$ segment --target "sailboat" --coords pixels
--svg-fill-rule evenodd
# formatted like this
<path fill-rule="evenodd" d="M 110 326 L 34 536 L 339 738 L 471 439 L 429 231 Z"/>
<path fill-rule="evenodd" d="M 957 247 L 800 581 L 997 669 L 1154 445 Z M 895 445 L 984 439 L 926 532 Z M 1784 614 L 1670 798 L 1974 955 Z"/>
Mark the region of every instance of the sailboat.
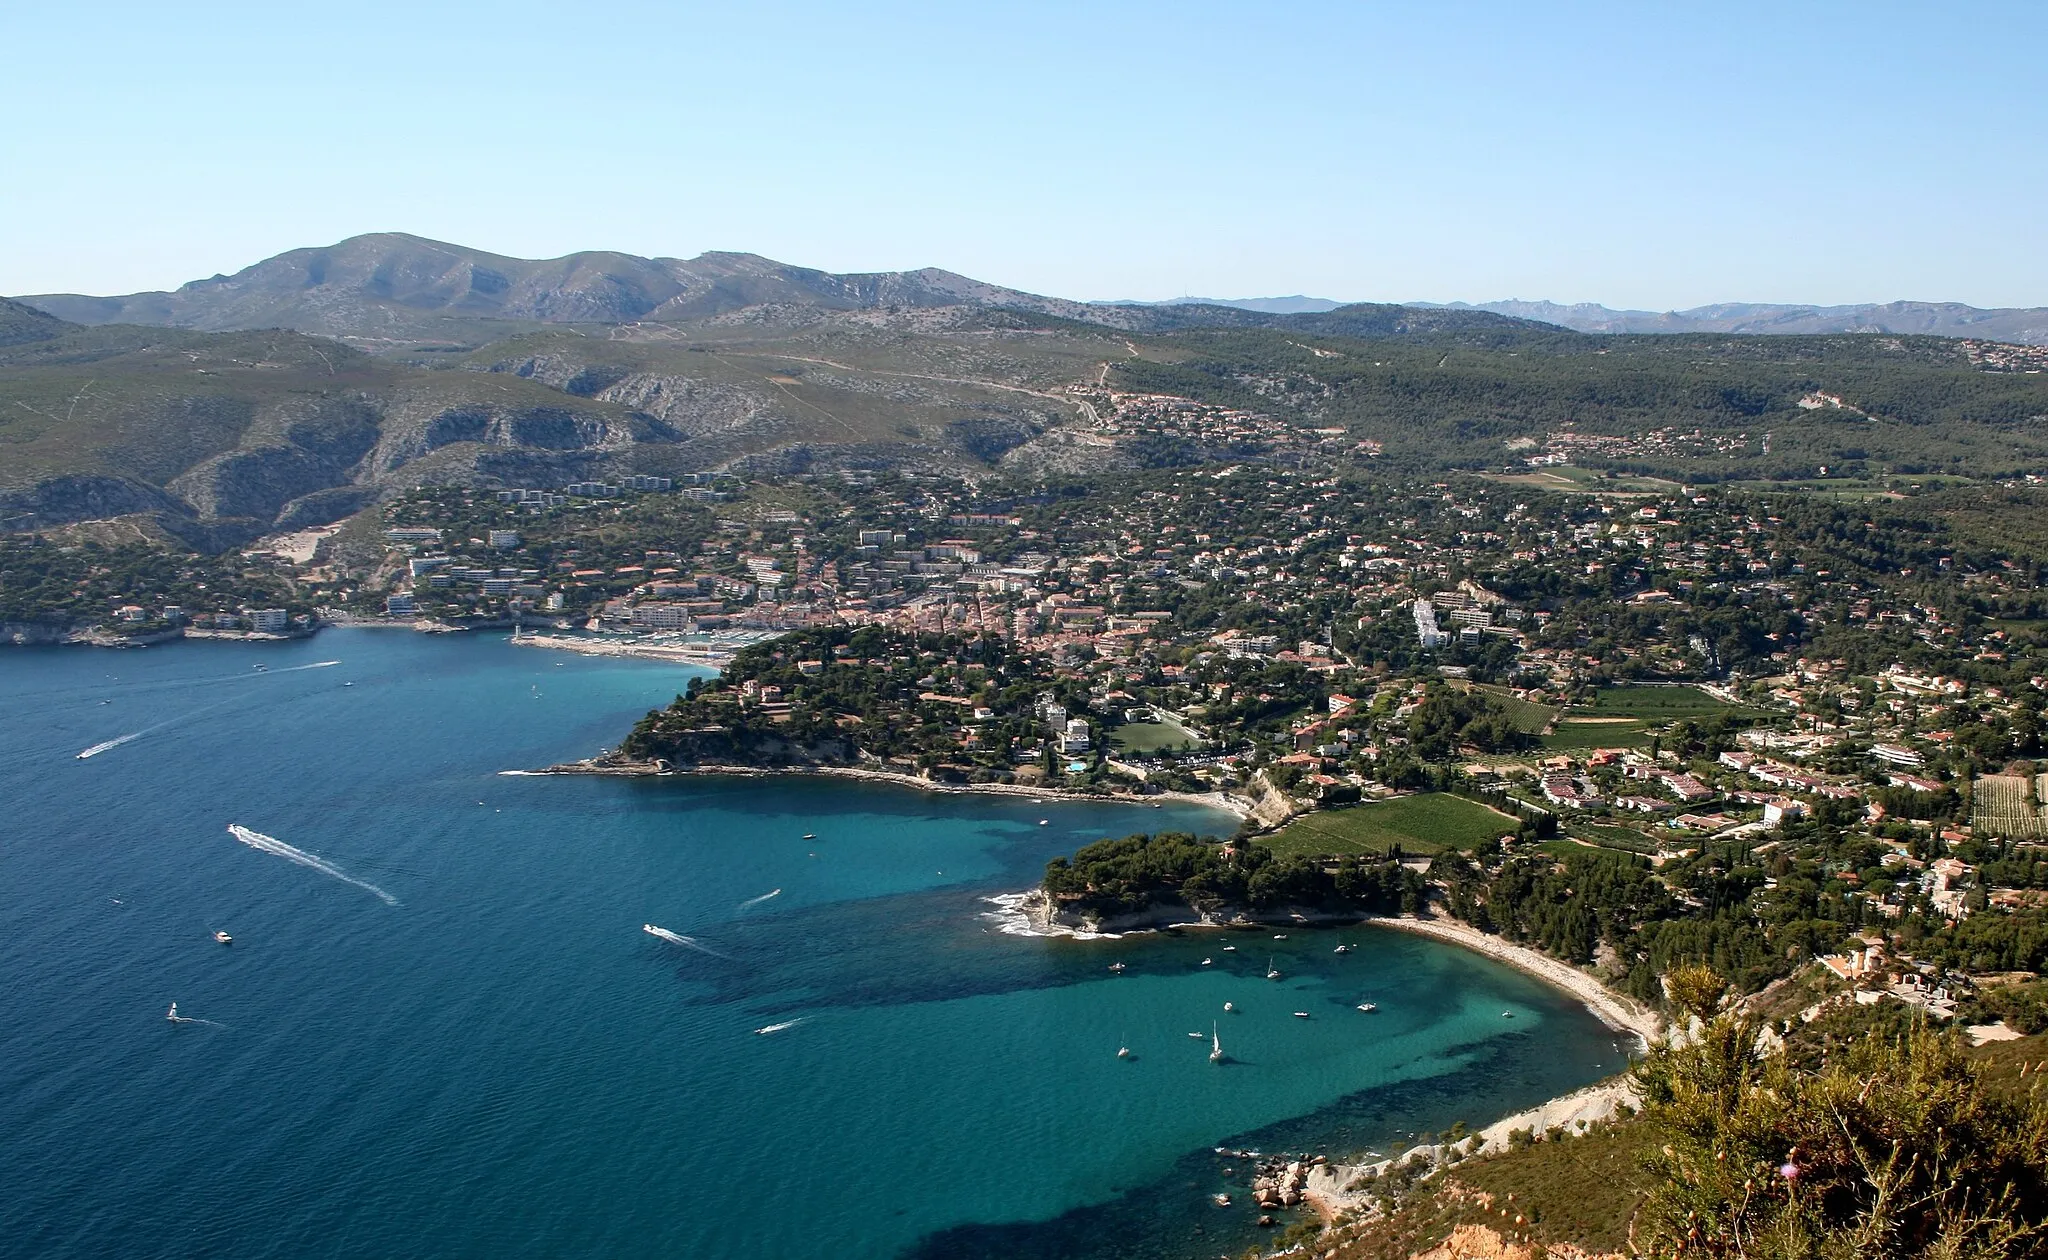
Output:
<path fill-rule="evenodd" d="M 1270 980 L 1277 980 L 1281 978 L 1281 974 L 1277 967 L 1275 960 L 1269 959 L 1269 968 L 1266 974 L 1266 978 Z"/>
<path fill-rule="evenodd" d="M 1212 1049 L 1208 1057 L 1211 1063 L 1220 1062 L 1225 1056 L 1220 1044 L 1220 1037 L 1217 1024 L 1212 1021 Z"/>
<path fill-rule="evenodd" d="M 170 1022 L 183 1022 L 178 1013 L 177 1003 L 175 1001 L 170 1004 L 167 1017 Z"/>

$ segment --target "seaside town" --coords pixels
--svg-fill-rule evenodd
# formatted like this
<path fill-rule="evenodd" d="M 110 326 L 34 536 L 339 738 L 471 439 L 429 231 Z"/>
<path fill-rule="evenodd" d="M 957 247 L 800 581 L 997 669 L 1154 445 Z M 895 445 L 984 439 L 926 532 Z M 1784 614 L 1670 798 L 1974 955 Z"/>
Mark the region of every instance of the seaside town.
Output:
<path fill-rule="evenodd" d="M 217 633 L 301 633 L 318 621 L 503 629 L 547 648 L 653 655 L 728 667 L 626 741 L 627 751 L 718 764 L 829 763 L 928 783 L 1137 796 L 1172 792 L 1232 803 L 1262 846 L 1291 859 L 1388 856 L 1419 866 L 1458 916 L 1600 971 L 1618 989 L 1648 998 L 1675 949 L 1670 923 L 1706 921 L 1738 983 L 1760 989 L 1810 963 L 1833 978 L 1836 1001 L 1897 1004 L 2007 1032 L 2043 1009 L 2026 978 L 2048 960 L 2048 783 L 2039 717 L 2048 666 L 2036 634 L 2038 562 L 1895 497 L 1849 501 L 1709 485 L 1552 492 L 1512 471 L 1423 481 L 1382 474 L 1360 453 L 1314 472 L 1270 461 L 1005 488 L 900 472 L 820 474 L 752 484 L 728 475 L 575 483 L 552 490 L 421 489 L 338 531 L 238 559 L 277 590 L 280 607 L 188 613 L 187 624 Z M 1550 907 L 1532 872 L 1623 871 L 1628 914 L 1576 892 Z M 181 610 L 132 601 L 122 620 L 160 628 Z M 1111 397 L 1120 417 L 1170 414 L 1160 400 Z"/>
<path fill-rule="evenodd" d="M 2048 962 L 2048 777 L 2040 718 L 2048 661 L 2037 635 L 2039 562 L 1895 498 L 1847 501 L 1764 490 L 1672 485 L 1558 494 L 1513 471 L 1425 480 L 1382 474 L 1367 451 L 1306 471 L 1266 451 L 1258 462 L 1007 488 L 902 472 L 820 474 L 752 484 L 728 474 L 573 483 L 554 489 L 421 489 L 343 527 L 275 541 L 197 572 L 161 573 L 154 603 L 112 555 L 76 584 L 121 583 L 116 630 L 258 636 L 305 633 L 323 621 L 514 630 L 519 642 L 726 666 L 726 674 L 641 725 L 626 752 L 697 762 L 820 761 L 929 783 L 1137 796 L 1171 792 L 1231 803 L 1273 851 L 1302 860 L 1378 854 L 1422 863 L 1451 906 L 1650 998 L 1660 969 L 1657 922 L 1712 913 L 1740 982 L 1757 989 L 1815 960 L 1850 1001 L 1904 1003 L 1939 1018 L 2020 1008 L 2000 990 Z M 1652 903 L 1510 913 L 1517 872 L 1609 862 L 1626 869 Z M 1167 398 L 1098 393 L 1110 427 L 1184 418 L 1177 434 L 1215 444 L 1258 439 L 1257 418 Z M 277 603 L 220 605 L 238 583 Z"/>

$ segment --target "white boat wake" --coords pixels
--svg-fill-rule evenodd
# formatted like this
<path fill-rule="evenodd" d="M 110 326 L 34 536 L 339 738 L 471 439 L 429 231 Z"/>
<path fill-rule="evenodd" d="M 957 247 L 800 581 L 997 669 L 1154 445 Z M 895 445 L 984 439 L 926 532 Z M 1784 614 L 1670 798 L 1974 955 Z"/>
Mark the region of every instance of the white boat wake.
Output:
<path fill-rule="evenodd" d="M 779 887 L 767 893 L 743 902 L 736 908 L 745 909 L 760 904 L 780 895 L 783 890 Z"/>
<path fill-rule="evenodd" d="M 797 1026 L 805 1022 L 805 1017 L 798 1018 L 778 1023 L 771 1024 L 754 1030 L 756 1035 L 771 1035 Z"/>
<path fill-rule="evenodd" d="M 96 744 L 78 753 L 76 759 L 88 759 L 152 733 L 177 724 L 183 723 L 238 702 L 239 697 L 230 697 L 157 722 L 138 731 Z M 339 665 L 338 660 L 288 668 L 274 672 L 281 673 Z"/>
<path fill-rule="evenodd" d="M 719 958 L 729 960 L 729 956 L 707 947 L 692 937 L 650 924 L 643 924 L 643 931 L 662 940 Z"/>
<path fill-rule="evenodd" d="M 372 893 L 388 905 L 395 906 L 400 904 L 398 899 L 375 885 L 356 878 L 330 863 L 282 841 L 236 824 L 231 824 L 226 828 L 234 838 L 252 848 L 281 857 Z"/>
<path fill-rule="evenodd" d="M 140 731 L 121 736 L 92 746 L 76 754 L 76 759 L 88 759 L 139 738 L 145 733 Z"/>

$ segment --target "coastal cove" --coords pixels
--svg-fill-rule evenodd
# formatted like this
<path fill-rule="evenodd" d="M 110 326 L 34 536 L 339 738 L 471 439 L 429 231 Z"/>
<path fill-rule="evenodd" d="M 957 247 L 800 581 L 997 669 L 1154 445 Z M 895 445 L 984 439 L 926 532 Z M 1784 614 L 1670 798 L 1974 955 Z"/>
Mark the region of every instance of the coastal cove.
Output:
<path fill-rule="evenodd" d="M 1462 1119 L 1476 1128 L 1615 1073 L 1632 1048 L 1565 992 L 1457 944 L 1367 927 L 1178 932 L 1087 942 L 1006 933 L 995 897 L 1035 883 L 1047 859 L 1101 837 L 1160 828 L 1228 834 L 1236 819 L 1182 800 L 1150 805 L 927 790 L 833 777 L 505 775 L 590 756 L 705 671 L 662 662 L 513 649 L 498 635 L 381 635 L 331 629 L 314 642 L 173 644 L 123 655 L 34 648 L 0 656 L 0 780 L 16 812 L 0 843 L 0 960 L 14 979 L 11 1018 L 0 1031 L 2 1229 L 37 1256 L 533 1255 L 643 1251 L 708 1258 L 844 1255 L 1178 1256 L 1240 1251 L 1259 1237 L 1240 1187 L 1250 1168 L 1213 1148 L 1361 1156 Z M 236 842 L 235 823 L 320 865 Z M 166 1022 L 168 1002 L 217 1026 Z M 641 925 L 667 927 L 698 948 L 656 940 Z M 1213 1023 L 1230 1059 L 1205 1061 Z"/>

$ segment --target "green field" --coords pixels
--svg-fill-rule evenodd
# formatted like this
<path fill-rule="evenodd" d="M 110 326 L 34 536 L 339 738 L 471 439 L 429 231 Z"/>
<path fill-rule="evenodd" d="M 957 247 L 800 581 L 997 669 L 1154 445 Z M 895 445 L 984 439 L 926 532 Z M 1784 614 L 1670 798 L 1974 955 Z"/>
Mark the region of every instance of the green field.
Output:
<path fill-rule="evenodd" d="M 1258 842 L 1283 855 L 1329 856 L 1383 852 L 1398 844 L 1405 854 L 1423 856 L 1451 849 L 1466 849 L 1515 829 L 1519 820 L 1459 796 L 1431 793 L 1313 813 L 1296 819 Z"/>
<path fill-rule="evenodd" d="M 1648 745 L 1653 728 L 1681 719 L 1698 719 L 1725 713 L 1753 713 L 1747 709 L 1728 704 L 1692 686 L 1635 686 L 1602 688 L 1591 703 L 1569 708 L 1551 733 L 1542 737 L 1542 747 L 1555 751 L 1576 752 L 1601 748 L 1634 748 Z"/>
<path fill-rule="evenodd" d="M 1638 718 L 1656 722 L 1714 715 L 1738 708 L 1691 686 L 1621 686 L 1601 689 L 1592 703 L 1573 710 L 1586 716 Z"/>
<path fill-rule="evenodd" d="M 1110 742 L 1120 751 L 1141 755 L 1167 750 L 1193 750 L 1202 747 L 1202 740 L 1170 719 L 1156 721 L 1129 722 L 1110 731 Z"/>

